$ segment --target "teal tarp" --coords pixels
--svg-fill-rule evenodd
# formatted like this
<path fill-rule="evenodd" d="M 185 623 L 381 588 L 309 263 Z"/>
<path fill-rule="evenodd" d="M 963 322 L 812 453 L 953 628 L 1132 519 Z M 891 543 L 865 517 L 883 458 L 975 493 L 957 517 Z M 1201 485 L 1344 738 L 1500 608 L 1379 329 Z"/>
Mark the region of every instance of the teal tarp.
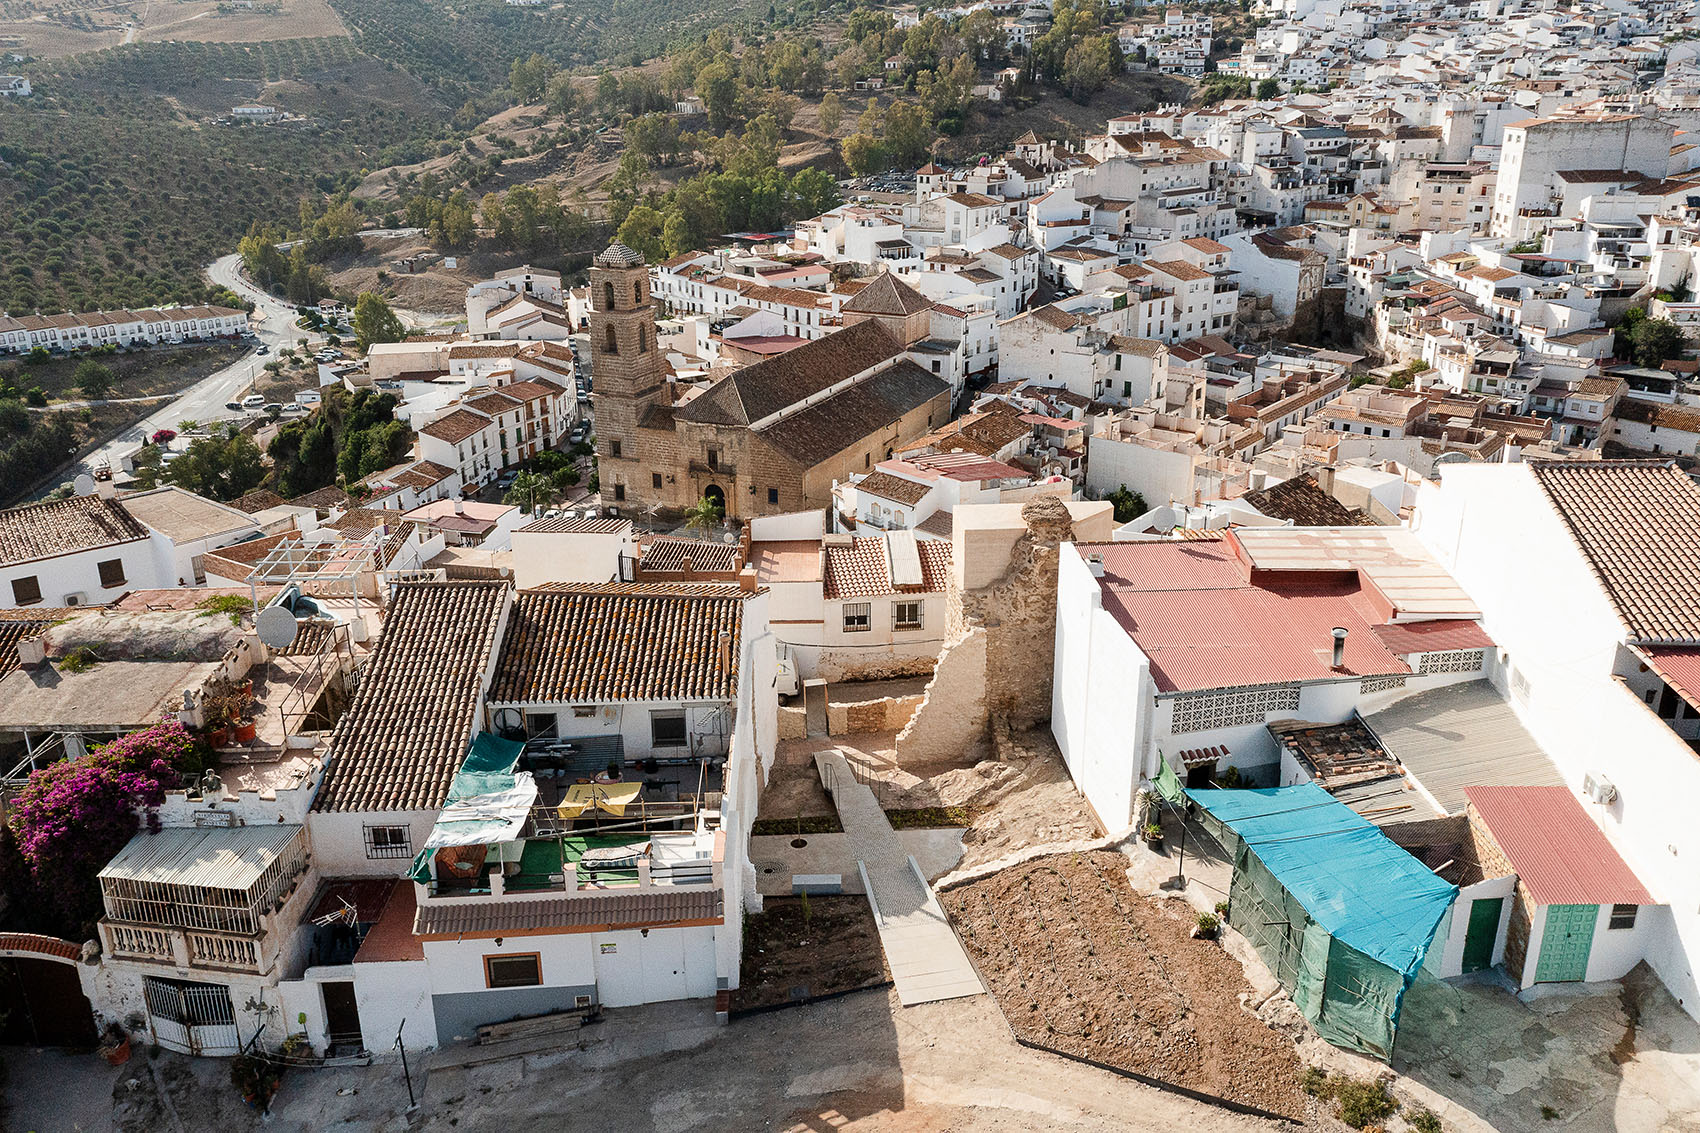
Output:
<path fill-rule="evenodd" d="M 525 746 L 523 741 L 509 741 L 488 733 L 480 733 L 472 739 L 460 770 L 452 781 L 448 797 L 450 802 L 496 793 L 512 788 L 514 784 L 514 769 Z"/>
<path fill-rule="evenodd" d="M 1317 924 L 1342 943 L 1408 977 L 1419 967 L 1440 922 L 1458 892 L 1365 819 L 1313 783 L 1284 788 L 1243 790 L 1188 790 L 1187 796 L 1244 841 Z"/>

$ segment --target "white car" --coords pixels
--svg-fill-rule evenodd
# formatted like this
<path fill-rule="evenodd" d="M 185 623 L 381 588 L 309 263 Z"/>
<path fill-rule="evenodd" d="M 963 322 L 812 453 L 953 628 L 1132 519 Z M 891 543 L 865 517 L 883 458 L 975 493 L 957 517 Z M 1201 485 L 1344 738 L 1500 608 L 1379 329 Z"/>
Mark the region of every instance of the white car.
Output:
<path fill-rule="evenodd" d="M 266 403 L 266 398 L 258 394 L 251 394 L 243 399 L 241 403 L 244 409 L 252 410 L 262 408 Z"/>

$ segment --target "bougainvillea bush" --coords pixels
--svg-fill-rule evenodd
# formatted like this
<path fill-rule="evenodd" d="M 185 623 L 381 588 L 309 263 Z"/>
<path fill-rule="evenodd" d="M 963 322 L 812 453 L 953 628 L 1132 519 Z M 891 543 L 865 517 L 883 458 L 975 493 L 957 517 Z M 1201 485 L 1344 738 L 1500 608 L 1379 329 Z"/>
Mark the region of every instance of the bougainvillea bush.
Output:
<path fill-rule="evenodd" d="M 102 907 L 97 873 L 143 828 L 158 830 L 157 812 L 166 791 L 175 788 L 198 768 L 202 757 L 195 738 L 176 719 L 168 719 L 98 747 L 83 758 L 63 761 L 33 773 L 10 810 L 8 826 L 22 862 L 23 878 L 7 878 L 12 885 L 26 883 L 33 893 L 12 895 L 14 908 L 22 896 L 42 928 L 69 937 L 85 936 Z"/>

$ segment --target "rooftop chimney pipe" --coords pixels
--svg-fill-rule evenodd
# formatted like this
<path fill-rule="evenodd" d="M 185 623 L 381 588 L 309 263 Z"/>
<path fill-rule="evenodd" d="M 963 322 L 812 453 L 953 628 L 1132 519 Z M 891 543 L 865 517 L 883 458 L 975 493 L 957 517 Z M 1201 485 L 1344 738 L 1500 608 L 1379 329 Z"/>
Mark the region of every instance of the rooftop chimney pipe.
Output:
<path fill-rule="evenodd" d="M 1333 640 L 1332 657 L 1332 667 L 1337 670 L 1343 668 L 1345 646 L 1349 630 L 1336 626 L 1331 632 Z"/>

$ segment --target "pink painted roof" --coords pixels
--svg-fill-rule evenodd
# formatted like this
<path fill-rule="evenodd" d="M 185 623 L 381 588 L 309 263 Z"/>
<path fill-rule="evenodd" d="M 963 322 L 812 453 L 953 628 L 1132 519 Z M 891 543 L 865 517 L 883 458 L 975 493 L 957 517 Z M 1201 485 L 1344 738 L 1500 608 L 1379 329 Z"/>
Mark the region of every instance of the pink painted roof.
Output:
<path fill-rule="evenodd" d="M 1491 648 L 1495 644 L 1476 621 L 1444 619 L 1418 622 L 1410 622 L 1376 627 L 1374 633 L 1391 652 L 1399 655 L 1452 650 L 1467 650 Z"/>
<path fill-rule="evenodd" d="M 1382 643 L 1373 629 L 1384 621 L 1374 597 L 1357 581 L 1341 581 L 1339 572 L 1289 576 L 1267 585 L 1252 585 L 1238 558 L 1234 541 L 1083 544 L 1080 553 L 1099 552 L 1104 557 L 1103 608 L 1117 620 L 1151 662 L 1152 677 L 1161 693 L 1358 676 L 1409 674 L 1411 669 Z M 1332 669 L 1332 628 L 1348 629 L 1343 672 Z"/>
<path fill-rule="evenodd" d="M 1466 796 L 1538 904 L 1659 904 L 1566 787 L 1558 786 L 1475 786 L 1465 788 Z"/>

